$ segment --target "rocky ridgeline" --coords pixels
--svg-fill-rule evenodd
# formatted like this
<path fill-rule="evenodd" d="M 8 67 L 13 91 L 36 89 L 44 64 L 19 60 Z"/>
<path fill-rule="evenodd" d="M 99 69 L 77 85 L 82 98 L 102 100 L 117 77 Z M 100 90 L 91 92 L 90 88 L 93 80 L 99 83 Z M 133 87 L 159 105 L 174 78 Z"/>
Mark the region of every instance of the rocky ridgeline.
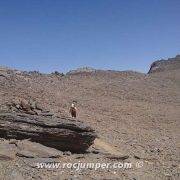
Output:
<path fill-rule="evenodd" d="M 168 60 L 164 60 L 164 59 L 153 62 L 148 73 L 160 72 L 172 70 L 180 69 L 180 55 L 178 55 L 174 58 L 169 58 Z"/>
<path fill-rule="evenodd" d="M 34 78 L 42 76 L 43 77 L 63 77 L 64 75 L 64 74 L 58 71 L 55 71 L 49 74 L 42 73 L 38 71 L 22 71 L 14 69 L 11 69 L 6 67 L 0 66 L 0 78 L 3 77 L 8 79 L 14 77 L 36 77 Z"/>
<path fill-rule="evenodd" d="M 80 68 L 75 69 L 77 70 L 72 70 L 65 74 L 69 75 L 82 73 L 86 73 L 95 72 L 96 70 L 96 69 L 89 67 L 84 67 Z"/>

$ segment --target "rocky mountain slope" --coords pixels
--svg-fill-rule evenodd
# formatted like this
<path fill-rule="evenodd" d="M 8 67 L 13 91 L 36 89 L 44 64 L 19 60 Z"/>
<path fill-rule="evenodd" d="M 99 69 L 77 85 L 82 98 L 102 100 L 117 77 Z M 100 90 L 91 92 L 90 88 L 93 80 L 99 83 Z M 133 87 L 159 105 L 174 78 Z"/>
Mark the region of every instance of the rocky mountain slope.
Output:
<path fill-rule="evenodd" d="M 160 60 L 153 62 L 148 73 L 161 72 L 165 71 L 176 70 L 180 69 L 180 55 L 177 55 L 177 56 L 173 58 L 169 58 L 168 60 Z"/>
<path fill-rule="evenodd" d="M 35 102 L 43 111 L 48 111 L 55 116 L 65 117 L 69 117 L 69 107 L 72 101 L 76 101 L 78 110 L 78 118 L 93 128 L 98 134 L 99 138 L 87 153 L 83 154 L 73 154 L 65 153 L 53 161 L 70 162 L 119 162 L 130 162 L 134 164 L 138 161 L 143 161 L 143 168 L 134 167 L 128 170 L 102 169 L 95 170 L 91 169 L 84 169 L 77 173 L 68 169 L 63 170 L 64 172 L 60 170 L 47 171 L 47 169 L 39 169 L 32 167 L 32 162 L 37 161 L 37 158 L 27 158 L 16 156 L 11 160 L 4 160 L 0 162 L 2 169 L 0 173 L 4 178 L 13 178 L 15 175 L 25 179 L 31 179 L 32 175 L 35 179 L 64 179 L 72 178 L 81 179 L 109 179 L 171 179 L 179 179 L 179 148 L 180 110 L 180 60 L 178 55 L 174 58 L 153 63 L 148 74 L 146 74 L 130 71 L 104 71 L 100 70 L 84 71 L 78 71 L 78 73 L 68 73 L 66 76 L 60 73 L 44 74 L 37 72 L 25 72 L 4 68 L 0 68 L 0 96 L 1 112 L 7 112 L 10 108 L 12 112 L 17 112 L 13 105 L 23 101 L 32 104 Z M 117 151 L 124 157 L 128 157 L 126 160 L 109 158 L 106 151 L 112 152 Z M 11 140 L 9 141 L 2 139 L 1 150 L 5 146 L 12 146 Z M 15 146 L 13 152 L 18 151 Z M 3 167 L 9 167 L 4 170 Z"/>

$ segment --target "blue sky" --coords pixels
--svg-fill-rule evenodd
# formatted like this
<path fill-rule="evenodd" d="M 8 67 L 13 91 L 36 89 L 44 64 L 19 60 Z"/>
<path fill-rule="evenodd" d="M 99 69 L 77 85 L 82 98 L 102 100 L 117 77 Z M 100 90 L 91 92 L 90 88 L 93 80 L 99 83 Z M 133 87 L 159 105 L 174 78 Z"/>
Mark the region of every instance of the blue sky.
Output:
<path fill-rule="evenodd" d="M 6 66 L 22 70 L 37 70 L 48 73 L 57 70 L 61 72 L 66 72 L 69 70 L 84 66 L 88 66 L 100 69 L 129 70 L 134 70 L 142 72 L 147 72 L 152 61 L 163 58 L 173 57 L 180 53 L 180 1 L 178 0 L 92 0 L 0 0 L 0 65 Z"/>

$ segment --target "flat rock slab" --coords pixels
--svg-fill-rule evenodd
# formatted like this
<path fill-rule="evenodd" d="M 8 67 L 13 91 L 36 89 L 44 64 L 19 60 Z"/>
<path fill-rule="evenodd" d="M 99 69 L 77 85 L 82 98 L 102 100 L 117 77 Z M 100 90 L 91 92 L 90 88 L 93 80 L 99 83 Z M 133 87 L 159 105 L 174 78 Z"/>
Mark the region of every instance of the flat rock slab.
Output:
<path fill-rule="evenodd" d="M 31 142 L 27 140 L 22 140 L 24 141 L 18 141 L 16 144 L 19 150 L 18 151 L 16 155 L 21 157 L 34 158 L 58 158 L 62 156 L 63 156 L 63 152 L 60 151 L 56 149 L 45 146 L 41 144 L 35 142 Z"/>
<path fill-rule="evenodd" d="M 21 140 L 26 139 L 30 139 L 31 141 L 40 143 L 49 147 L 52 147 L 64 151 L 68 151 L 80 153 L 85 151 L 92 145 L 94 141 L 97 136 L 94 130 L 80 121 L 69 118 L 51 117 L 46 117 L 42 116 L 25 114 L 21 113 L 10 113 L 0 113 L 0 137 L 7 139 L 16 139 Z"/>
<path fill-rule="evenodd" d="M 1 141 L 0 144 L 0 161 L 9 161 L 15 159 L 17 151 L 17 147 L 13 144 L 9 144 L 9 142 L 7 141 Z"/>

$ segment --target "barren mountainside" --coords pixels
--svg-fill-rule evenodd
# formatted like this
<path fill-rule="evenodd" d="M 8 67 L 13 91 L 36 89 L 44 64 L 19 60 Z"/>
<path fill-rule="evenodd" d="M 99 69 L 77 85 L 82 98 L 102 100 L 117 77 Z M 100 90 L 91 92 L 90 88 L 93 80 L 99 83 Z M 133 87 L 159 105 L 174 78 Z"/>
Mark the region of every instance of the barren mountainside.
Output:
<path fill-rule="evenodd" d="M 84 171 L 78 176 L 81 180 L 84 177 L 91 179 L 95 176 L 100 179 L 102 177 L 114 179 L 120 177 L 128 179 L 138 178 L 143 179 L 161 179 L 171 177 L 177 178 L 179 166 L 179 160 L 180 146 L 179 142 L 180 136 L 179 134 L 180 124 L 179 120 L 180 116 L 180 55 L 166 60 L 157 61 L 152 64 L 148 74 L 146 74 L 130 71 L 108 71 L 89 69 L 78 69 L 77 73 L 73 71 L 64 75 L 60 73 L 44 74 L 37 72 L 29 72 L 14 70 L 7 68 L 0 68 L 0 96 L 1 112 L 7 111 L 11 104 L 21 100 L 32 101 L 37 102 L 40 107 L 44 110 L 48 110 L 55 115 L 63 117 L 69 117 L 69 107 L 72 101 L 77 101 L 78 118 L 86 123 L 94 129 L 101 140 L 116 148 L 121 154 L 129 156 L 129 161 L 134 162 L 137 157 L 145 163 L 142 169 L 132 168 L 134 169 L 114 173 L 110 171 L 92 171 L 90 170 Z M 109 160 L 100 154 L 85 154 L 82 161 L 98 161 L 105 162 Z M 43 171 L 43 176 L 40 172 L 33 170 L 34 176 L 50 178 L 49 174 L 54 173 Z M 73 154 L 74 155 L 62 157 L 64 161 L 71 159 L 71 161 L 76 161 L 77 155 Z M 68 169 L 63 175 L 64 178 L 69 177 Z M 28 174 L 24 175 L 28 180 Z M 57 177 L 60 176 L 56 171 Z M 13 112 L 17 109 L 11 109 Z M 21 170 L 25 172 L 28 170 Z"/>

